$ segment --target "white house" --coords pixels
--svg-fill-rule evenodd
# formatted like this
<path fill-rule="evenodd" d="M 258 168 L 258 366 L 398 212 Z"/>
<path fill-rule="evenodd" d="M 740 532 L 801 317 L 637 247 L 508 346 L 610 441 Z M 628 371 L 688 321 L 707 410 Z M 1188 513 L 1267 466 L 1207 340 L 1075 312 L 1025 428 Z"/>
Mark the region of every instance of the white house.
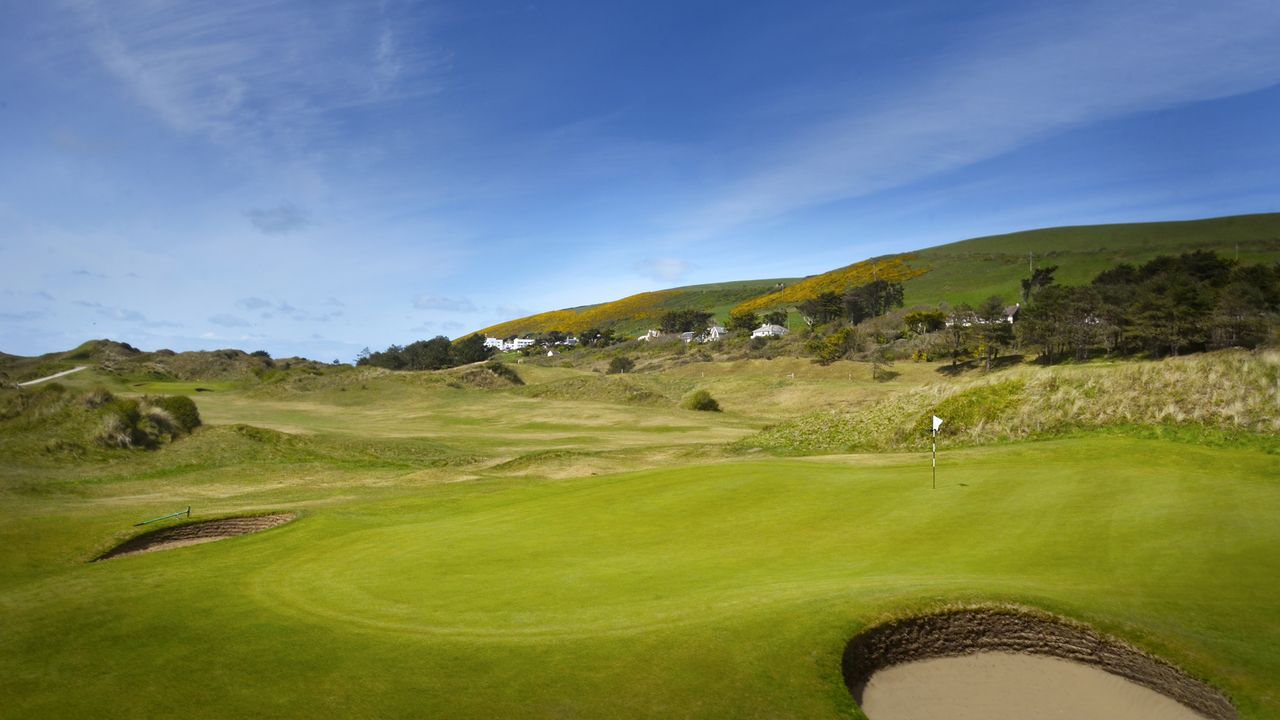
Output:
<path fill-rule="evenodd" d="M 679 334 L 680 339 L 687 344 L 691 343 L 695 337 L 695 333 L 691 331 L 683 332 Z"/>
<path fill-rule="evenodd" d="M 511 341 L 510 345 L 510 349 L 514 350 L 518 350 L 529 347 L 535 344 L 535 340 L 532 338 L 520 338 L 518 337 Z"/>
<path fill-rule="evenodd" d="M 703 343 L 713 342 L 717 342 L 723 339 L 727 336 L 728 332 L 724 327 L 718 326 L 711 326 L 699 337 L 699 341 Z"/>
<path fill-rule="evenodd" d="M 657 329 L 651 329 L 646 332 L 646 334 L 638 337 L 637 339 L 641 341 L 648 341 L 656 339 L 661 337 L 662 335 L 661 331 Z"/>
<path fill-rule="evenodd" d="M 786 328 L 779 325 L 769 324 L 765 324 L 752 331 L 751 338 L 764 337 L 781 337 L 785 335 L 789 332 Z"/>
<path fill-rule="evenodd" d="M 500 338 L 494 338 L 486 337 L 483 345 L 487 348 L 492 348 L 500 351 L 504 349 L 504 341 Z"/>

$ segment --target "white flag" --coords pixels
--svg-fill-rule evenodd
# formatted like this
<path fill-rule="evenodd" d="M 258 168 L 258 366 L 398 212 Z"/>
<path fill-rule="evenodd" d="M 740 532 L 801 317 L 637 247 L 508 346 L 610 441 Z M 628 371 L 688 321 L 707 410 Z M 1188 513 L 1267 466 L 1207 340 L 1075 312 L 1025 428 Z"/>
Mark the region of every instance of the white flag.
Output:
<path fill-rule="evenodd" d="M 933 416 L 932 421 L 933 419 L 933 432 L 936 433 L 943 422 L 943 420 L 937 416 Z"/>

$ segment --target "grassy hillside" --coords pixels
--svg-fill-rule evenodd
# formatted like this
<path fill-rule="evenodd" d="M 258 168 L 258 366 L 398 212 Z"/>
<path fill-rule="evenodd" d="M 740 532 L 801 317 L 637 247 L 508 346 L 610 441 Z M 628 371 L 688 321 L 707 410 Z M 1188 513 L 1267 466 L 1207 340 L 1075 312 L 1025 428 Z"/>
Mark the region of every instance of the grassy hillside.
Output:
<path fill-rule="evenodd" d="M 290 374 L 327 372 L 331 366 L 304 358 L 287 358 L 273 359 L 263 354 L 251 354 L 239 349 L 175 352 L 163 349 L 147 353 L 125 343 L 104 339 L 88 341 L 69 351 L 50 353 L 36 357 L 0 356 L 0 378 L 9 382 L 20 382 L 43 377 L 80 366 L 94 367 L 101 373 L 115 378 L 144 381 L 163 380 L 201 381 L 205 383 L 241 381 L 283 377 Z"/>
<path fill-rule="evenodd" d="M 490 337 L 505 337 L 516 334 L 545 332 L 555 330 L 578 333 L 594 327 L 610 327 L 623 336 L 643 334 L 663 313 L 674 310 L 697 309 L 712 312 L 718 316 L 726 317 L 730 309 L 746 300 L 773 292 L 779 284 L 787 285 L 795 281 L 790 278 L 783 278 L 698 285 L 638 294 L 604 304 L 547 312 L 502 323 L 482 329 L 478 332 Z"/>
<path fill-rule="evenodd" d="M 1012 303 L 1020 297 L 1020 280 L 1029 275 L 1029 260 L 1039 267 L 1057 265 L 1056 279 L 1063 284 L 1086 283 L 1102 271 L 1122 263 L 1141 263 L 1162 254 L 1173 255 L 1197 249 L 1210 250 L 1248 262 L 1280 262 L 1280 212 L 1189 221 L 1063 227 L 976 238 L 903 254 L 865 260 L 808 278 L 734 282 L 644 293 L 601 305 L 545 313 L 502 323 L 479 331 L 489 336 L 499 336 L 556 329 L 575 332 L 598 326 L 613 325 L 626 335 L 643 332 L 664 310 L 694 308 L 712 312 L 723 321 L 732 310 L 761 312 L 789 306 L 827 291 L 838 293 L 880 278 L 904 283 L 906 306 L 969 303 L 975 305 L 995 294 Z"/>
<path fill-rule="evenodd" d="M 904 282 L 906 304 L 977 303 L 995 294 L 1011 302 L 1020 297 L 1020 280 L 1028 275 L 1028 253 L 1033 253 L 1036 267 L 1059 266 L 1054 278 L 1062 284 L 1081 284 L 1091 281 L 1098 273 L 1121 263 L 1139 264 L 1160 255 L 1173 255 L 1192 250 L 1208 250 L 1249 263 L 1271 263 L 1280 261 L 1280 212 L 1177 222 L 1140 223 L 1052 228 L 972 239 L 917 251 L 907 262 L 929 272 Z"/>

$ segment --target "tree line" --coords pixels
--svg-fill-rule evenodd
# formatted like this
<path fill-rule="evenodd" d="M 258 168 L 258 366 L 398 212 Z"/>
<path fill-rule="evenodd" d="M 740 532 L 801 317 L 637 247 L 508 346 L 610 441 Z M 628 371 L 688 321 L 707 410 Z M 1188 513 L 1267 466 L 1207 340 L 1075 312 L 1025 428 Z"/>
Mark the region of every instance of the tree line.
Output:
<path fill-rule="evenodd" d="M 1045 268 L 1023 283 L 1026 306 L 1022 309 L 1016 327 L 1018 341 L 1025 347 L 1038 349 L 1045 361 L 1051 363 L 1064 358 L 1087 359 L 1095 350 L 1118 355 L 1143 353 L 1157 357 L 1229 347 L 1255 348 L 1273 341 L 1280 304 L 1280 265 L 1243 264 L 1207 251 L 1194 251 L 1175 256 L 1161 256 L 1141 265 L 1123 264 L 1099 274 L 1088 285 L 1066 286 L 1052 283 L 1053 267 Z"/>
<path fill-rule="evenodd" d="M 356 365 L 379 367 L 394 370 L 438 370 L 486 360 L 493 351 L 484 345 L 484 336 L 473 334 L 454 342 L 443 336 L 437 336 L 429 340 L 421 340 L 402 346 L 393 344 L 383 351 L 370 351 L 367 347 L 357 356 Z"/>

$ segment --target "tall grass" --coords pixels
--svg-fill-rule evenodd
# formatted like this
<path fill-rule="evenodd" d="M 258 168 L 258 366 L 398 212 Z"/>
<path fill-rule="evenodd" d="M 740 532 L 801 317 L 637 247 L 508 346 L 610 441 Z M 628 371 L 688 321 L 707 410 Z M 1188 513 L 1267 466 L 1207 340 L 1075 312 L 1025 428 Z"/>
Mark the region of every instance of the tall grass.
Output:
<path fill-rule="evenodd" d="M 1238 433 L 1273 435 L 1280 433 L 1280 351 L 1270 350 L 1257 352 L 1229 351 L 1132 364 L 1043 368 L 1023 367 L 961 384 L 938 382 L 850 412 L 814 413 L 768 429 L 739 443 L 747 447 L 759 447 L 789 452 L 823 452 L 863 450 L 923 449 L 928 446 L 931 416 L 943 417 L 942 435 L 957 444 L 980 444 L 1064 433 L 1082 429 L 1127 426 L 1186 426 Z"/>

